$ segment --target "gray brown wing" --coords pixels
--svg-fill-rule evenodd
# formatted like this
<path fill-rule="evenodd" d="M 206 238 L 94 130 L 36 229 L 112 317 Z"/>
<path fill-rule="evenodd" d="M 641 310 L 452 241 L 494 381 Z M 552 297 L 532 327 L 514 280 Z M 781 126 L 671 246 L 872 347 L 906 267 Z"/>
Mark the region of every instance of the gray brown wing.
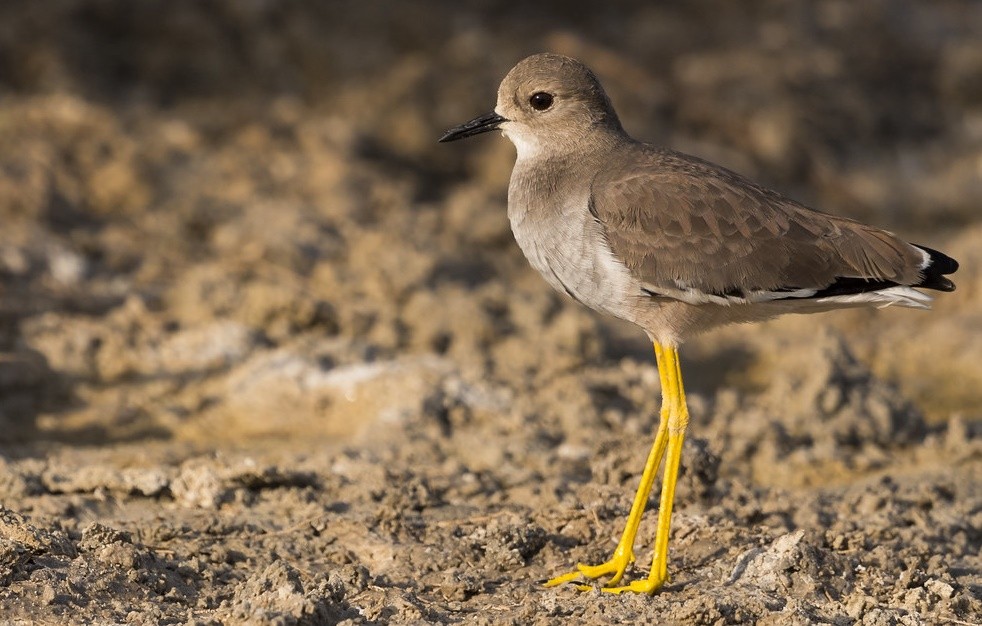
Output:
<path fill-rule="evenodd" d="M 917 285 L 926 257 L 922 251 L 889 233 L 849 220 L 814 211 L 761 187 L 732 172 L 686 155 L 643 147 L 620 167 L 605 167 L 593 181 L 590 211 L 602 226 L 613 254 L 654 294 L 677 297 L 681 291 L 696 299 L 700 295 L 743 298 L 753 292 L 768 292 L 770 300 L 794 291 L 796 297 L 813 297 L 845 279 L 881 288 L 892 285 Z"/>

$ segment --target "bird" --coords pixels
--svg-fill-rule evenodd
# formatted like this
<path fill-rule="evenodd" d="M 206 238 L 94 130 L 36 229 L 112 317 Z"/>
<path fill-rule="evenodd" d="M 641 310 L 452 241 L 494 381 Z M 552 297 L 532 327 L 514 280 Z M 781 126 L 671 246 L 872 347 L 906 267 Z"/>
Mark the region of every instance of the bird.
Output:
<path fill-rule="evenodd" d="M 548 588 L 570 583 L 582 590 L 653 594 L 668 581 L 668 553 L 672 508 L 689 414 L 680 370 L 679 347 L 687 338 L 725 324 L 755 322 L 790 313 L 813 313 L 843 308 L 895 306 L 928 309 L 933 298 L 921 289 L 951 292 L 956 286 L 947 276 L 958 270 L 958 262 L 943 253 L 854 220 L 816 211 L 723 167 L 696 157 L 639 141 L 626 134 L 610 100 L 595 74 L 579 60 L 553 53 L 539 53 L 521 60 L 501 81 L 494 110 L 447 131 L 438 141 L 449 142 L 499 129 L 515 146 L 517 156 L 509 182 L 507 214 L 515 239 L 530 263 L 552 287 L 591 309 L 636 324 L 653 344 L 661 387 L 659 422 L 622 535 L 608 561 L 595 565 L 582 564 L 545 582 Z M 635 558 L 634 545 L 644 510 L 663 461 L 664 465 L 652 562 L 648 576 L 627 582 L 623 576 Z"/>

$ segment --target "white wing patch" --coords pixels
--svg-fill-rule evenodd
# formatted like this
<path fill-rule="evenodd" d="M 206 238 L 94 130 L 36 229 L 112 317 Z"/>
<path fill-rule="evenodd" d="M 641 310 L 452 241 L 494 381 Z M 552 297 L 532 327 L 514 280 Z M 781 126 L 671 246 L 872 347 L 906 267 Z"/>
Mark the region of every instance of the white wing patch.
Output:
<path fill-rule="evenodd" d="M 835 296 L 815 299 L 816 303 L 840 303 L 845 306 L 864 305 L 870 305 L 884 308 L 893 305 L 910 308 L 925 309 L 930 309 L 933 297 L 927 294 L 907 286 L 895 286 L 880 290 L 846 295 Z"/>
<path fill-rule="evenodd" d="M 724 295 L 705 292 L 676 281 L 677 288 L 657 287 L 650 285 L 641 286 L 644 292 L 654 298 L 675 300 L 694 305 L 717 305 L 721 306 L 750 305 L 767 303 L 786 304 L 792 309 L 829 308 L 863 306 L 877 306 L 881 308 L 893 305 L 911 308 L 929 309 L 933 298 L 929 295 L 908 286 L 895 286 L 873 291 L 816 298 L 817 289 L 800 289 L 788 291 L 770 291 L 764 290 L 748 292 L 742 295 Z"/>
<path fill-rule="evenodd" d="M 932 261 L 931 255 L 925 250 L 917 246 L 913 246 L 922 256 L 922 262 L 919 267 L 920 270 L 925 270 L 931 265 Z"/>
<path fill-rule="evenodd" d="M 693 305 L 712 304 L 725 306 L 753 304 L 788 299 L 797 299 L 808 298 L 817 293 L 817 289 L 802 289 L 787 291 L 772 291 L 762 290 L 746 292 L 741 295 L 734 295 L 707 293 L 676 280 L 676 288 L 656 287 L 649 285 L 642 286 L 645 292 L 657 298 L 673 299 Z"/>

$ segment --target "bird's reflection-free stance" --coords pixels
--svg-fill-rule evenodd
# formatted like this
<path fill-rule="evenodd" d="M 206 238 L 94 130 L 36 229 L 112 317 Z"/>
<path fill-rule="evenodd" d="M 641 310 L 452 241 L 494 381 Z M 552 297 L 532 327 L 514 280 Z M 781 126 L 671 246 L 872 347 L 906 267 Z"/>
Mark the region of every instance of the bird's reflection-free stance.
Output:
<path fill-rule="evenodd" d="M 498 129 L 516 145 L 517 157 L 509 185 L 508 214 L 514 236 L 533 267 L 555 288 L 592 309 L 638 324 L 654 343 L 662 394 L 660 421 L 624 531 L 610 559 L 599 565 L 584 565 L 548 581 L 547 586 L 575 583 L 579 589 L 593 589 L 586 581 L 604 578 L 604 591 L 654 593 L 666 582 L 671 513 L 688 416 L 677 350 L 685 338 L 723 324 L 758 321 L 787 313 L 811 313 L 856 306 L 929 308 L 931 297 L 916 288 L 952 291 L 955 285 L 945 276 L 956 271 L 958 264 L 946 255 L 859 222 L 814 211 L 723 168 L 697 158 L 636 141 L 627 135 L 596 76 L 578 61 L 556 54 L 537 54 L 519 62 L 500 83 L 496 110 L 448 131 L 439 141 L 451 141 Z M 648 577 L 621 584 L 626 570 L 634 559 L 633 547 L 641 519 L 661 463 L 665 461 L 653 561 Z"/>

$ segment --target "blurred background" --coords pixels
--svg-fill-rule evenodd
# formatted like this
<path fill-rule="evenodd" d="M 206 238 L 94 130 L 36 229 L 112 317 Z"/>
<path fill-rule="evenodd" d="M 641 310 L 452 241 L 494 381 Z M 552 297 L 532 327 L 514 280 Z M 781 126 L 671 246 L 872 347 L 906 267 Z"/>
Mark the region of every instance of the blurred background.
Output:
<path fill-rule="evenodd" d="M 697 0 L 610 2 L 195 0 L 1 0 L 0 16 L 0 619 L 36 623 L 310 624 L 531 623 L 974 623 L 981 611 L 982 453 L 982 11 L 978 0 Z M 600 317 L 553 290 L 527 265 L 508 228 L 505 196 L 515 148 L 494 133 L 450 146 L 436 143 L 444 130 L 493 109 L 499 80 L 523 57 L 544 50 L 576 56 L 597 72 L 631 135 L 720 163 L 816 208 L 872 222 L 959 259 L 955 293 L 938 295 L 934 310 L 847 311 L 720 329 L 683 345 L 682 360 L 692 418 L 675 506 L 670 590 L 650 598 L 604 597 L 534 584 L 613 550 L 658 418 L 659 380 L 650 346 L 639 330 Z M 642 520 L 635 575 L 650 561 L 655 515 Z"/>
<path fill-rule="evenodd" d="M 346 437 L 428 387 L 393 376 L 371 393 L 352 394 L 354 365 L 433 356 L 522 396 L 560 374 L 590 365 L 651 362 L 641 333 L 601 320 L 551 291 L 525 263 L 508 230 L 504 204 L 514 148 L 493 136 L 447 147 L 435 144 L 443 130 L 492 109 L 498 83 L 511 66 L 531 52 L 554 51 L 578 57 L 597 71 L 631 134 L 721 163 L 816 208 L 873 222 L 959 258 L 958 291 L 940 298 L 934 314 L 853 312 L 715 333 L 687 348 L 687 380 L 698 391 L 759 389 L 771 340 L 831 324 L 862 361 L 935 420 L 978 415 L 982 385 L 980 283 L 975 270 L 982 255 L 982 4 L 969 0 L 756 0 L 743 2 L 519 3 L 497 1 L 311 2 L 264 0 L 5 0 L 0 15 L 0 440 L 92 443 L 152 439 L 218 442 L 271 435 Z M 625 414 L 652 408 L 622 399 Z"/>

